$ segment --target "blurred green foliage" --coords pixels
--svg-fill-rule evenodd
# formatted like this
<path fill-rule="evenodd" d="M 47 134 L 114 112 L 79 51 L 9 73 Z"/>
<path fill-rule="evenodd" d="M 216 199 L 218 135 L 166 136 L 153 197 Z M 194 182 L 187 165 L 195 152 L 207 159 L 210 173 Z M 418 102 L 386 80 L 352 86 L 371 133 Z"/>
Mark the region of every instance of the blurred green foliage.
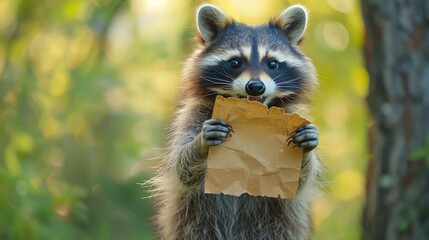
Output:
<path fill-rule="evenodd" d="M 0 0 L 0 239 L 154 239 L 150 218 L 153 214 L 154 205 L 137 183 L 147 180 L 151 176 L 165 139 L 167 126 L 176 100 L 181 63 L 196 45 L 192 38 L 194 33 L 193 22 L 195 8 L 202 1 L 132 0 L 128 1 L 112 0 Z M 361 63 L 362 25 L 357 1 L 351 0 L 308 1 L 299 1 L 310 9 L 311 17 L 303 49 L 315 62 L 321 81 L 320 91 L 315 97 L 312 112 L 321 131 L 321 146 L 330 186 L 314 203 L 316 232 L 315 239 L 358 239 L 360 235 L 360 214 L 363 190 L 363 172 L 366 162 L 365 144 L 366 114 L 363 99 L 366 95 L 368 77 Z M 253 24 L 262 23 L 296 1 L 271 0 L 267 1 L 245 0 L 214 1 L 210 1 L 238 20 Z"/>
<path fill-rule="evenodd" d="M 140 199 L 146 195 L 137 184 L 144 176 L 129 176 L 129 168 L 137 158 L 142 143 L 134 140 L 131 125 L 141 117 L 128 110 L 112 111 L 106 99 L 106 93 L 121 85 L 118 68 L 106 60 L 106 45 L 108 30 L 118 12 L 127 7 L 127 3 L 122 1 L 11 1 L 0 1 L 1 34 L 0 51 L 1 72 L 0 85 L 0 154 L 1 158 L 0 173 L 0 239 L 139 239 L 152 237 L 150 222 L 152 203 Z M 160 145 L 159 137 L 153 140 Z"/>

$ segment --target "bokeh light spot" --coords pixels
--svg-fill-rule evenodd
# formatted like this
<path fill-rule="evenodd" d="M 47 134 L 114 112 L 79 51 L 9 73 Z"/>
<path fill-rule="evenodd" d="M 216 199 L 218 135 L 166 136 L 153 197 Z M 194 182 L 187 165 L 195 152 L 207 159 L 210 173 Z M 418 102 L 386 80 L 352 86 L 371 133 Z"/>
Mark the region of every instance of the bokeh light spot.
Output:
<path fill-rule="evenodd" d="M 52 166 L 56 167 L 60 167 L 63 165 L 64 161 L 64 155 L 63 151 L 59 148 L 55 148 L 57 147 L 53 148 L 52 148 L 49 153 L 49 161 Z"/>
<path fill-rule="evenodd" d="M 65 4 L 65 8 L 64 15 L 68 18 L 74 20 L 83 21 L 89 17 L 92 11 L 92 7 L 91 6 L 90 1 L 69 1 Z"/>
<path fill-rule="evenodd" d="M 239 15 L 251 18 L 254 18 L 263 15 L 264 13 L 269 12 L 266 10 L 269 10 L 268 6 L 270 5 L 266 4 L 260 4 L 260 0 L 234 0 L 236 1 L 231 1 L 233 6 L 233 9 L 235 9 Z"/>
<path fill-rule="evenodd" d="M 62 205 L 56 206 L 56 212 L 58 215 L 59 216 L 64 218 L 68 217 L 70 212 L 70 208 L 71 208 L 69 204 L 64 204 Z"/>
<path fill-rule="evenodd" d="M 272 17 L 272 8 L 275 4 L 261 4 L 261 1 L 257 0 L 244 0 L 224 1 L 216 0 L 218 1 L 213 1 L 215 5 L 219 7 L 226 13 L 233 18 L 239 21 L 244 21 L 250 24 L 259 24 L 267 20 L 267 18 Z M 280 14 L 280 11 L 277 13 Z"/>
<path fill-rule="evenodd" d="M 105 100 L 110 110 L 112 110 L 114 112 L 119 112 L 124 109 L 124 108 L 127 104 L 127 95 L 122 88 L 115 88 L 105 93 Z"/>
<path fill-rule="evenodd" d="M 320 227 L 320 226 L 325 219 L 330 215 L 333 209 L 332 202 L 326 197 L 319 196 L 313 204 L 314 216 L 314 222 L 316 226 L 316 227 Z"/>
<path fill-rule="evenodd" d="M 55 74 L 52 80 L 50 81 L 49 86 L 49 92 L 54 96 L 58 96 L 56 97 L 63 95 L 70 87 L 70 79 L 68 75 L 64 72 L 60 72 L 60 73 Z"/>
<path fill-rule="evenodd" d="M 341 169 L 341 166 L 337 164 L 339 160 L 340 162 L 346 156 L 348 151 L 350 151 L 349 140 L 348 132 L 346 127 L 335 129 L 330 128 L 324 131 L 321 137 L 320 141 L 321 151 L 326 155 L 323 159 L 327 164 L 327 165 L 331 165 L 329 170 L 336 170 Z"/>
<path fill-rule="evenodd" d="M 58 135 L 59 131 L 60 128 L 58 123 L 53 117 L 49 116 L 45 116 L 43 117 L 42 117 L 39 123 L 40 128 L 42 129 L 43 133 L 46 138 L 52 137 L 56 137 Z"/>
<path fill-rule="evenodd" d="M 0 0 L 0 33 L 1 33 L 3 29 L 10 25 L 13 21 L 15 16 L 15 9 L 19 1 L 4 0 Z"/>
<path fill-rule="evenodd" d="M 30 183 L 31 187 L 36 190 L 39 190 L 41 185 L 41 180 L 39 176 L 34 176 L 36 177 L 31 178 Z"/>
<path fill-rule="evenodd" d="M 5 162 L 7 170 L 13 175 L 15 176 L 19 174 L 20 170 L 20 166 L 18 160 L 15 149 L 12 145 L 9 145 L 6 149 L 4 155 L 5 153 Z"/>
<path fill-rule="evenodd" d="M 63 33 L 59 32 L 48 32 L 37 36 L 31 41 L 29 49 L 29 56 L 32 61 L 32 67 L 39 79 L 45 77 L 46 74 L 51 73 L 57 68 L 62 65 L 66 63 L 66 54 L 68 50 L 68 42 L 66 37 Z"/>
<path fill-rule="evenodd" d="M 93 47 L 94 39 L 94 34 L 89 28 L 85 27 L 80 27 L 74 35 L 69 41 L 69 45 L 67 53 L 67 63 L 69 68 L 74 68 L 78 66 L 87 58 L 90 52 Z"/>
<path fill-rule="evenodd" d="M 347 13 L 351 12 L 353 9 L 353 0 L 329 0 L 327 1 L 332 8 L 340 12 Z"/>
<path fill-rule="evenodd" d="M 67 117 L 66 124 L 68 131 L 70 131 L 73 135 L 74 137 L 78 138 L 86 127 L 85 120 L 81 114 L 76 112 L 77 113 L 72 113 Z"/>
<path fill-rule="evenodd" d="M 339 129 L 345 127 L 345 125 L 349 115 L 348 109 L 344 101 L 342 101 L 337 98 L 335 99 L 329 99 L 325 105 L 323 113 L 324 113 L 324 116 L 326 123 L 330 128 L 335 129 Z"/>
<path fill-rule="evenodd" d="M 347 201 L 362 195 L 363 191 L 364 179 L 361 173 L 353 169 L 349 169 L 342 172 L 335 177 L 333 184 L 333 190 L 335 195 L 338 199 Z"/>
<path fill-rule="evenodd" d="M 34 148 L 34 142 L 30 134 L 29 134 L 25 132 L 15 132 L 13 135 L 13 144 L 16 149 L 22 152 L 27 152 L 25 153 L 31 152 Z"/>
<path fill-rule="evenodd" d="M 341 23 L 334 21 L 326 23 L 325 23 L 323 27 L 323 38 L 328 46 L 333 49 L 338 51 L 342 51 L 347 48 L 347 47 L 349 43 L 349 35 L 347 29 Z"/>

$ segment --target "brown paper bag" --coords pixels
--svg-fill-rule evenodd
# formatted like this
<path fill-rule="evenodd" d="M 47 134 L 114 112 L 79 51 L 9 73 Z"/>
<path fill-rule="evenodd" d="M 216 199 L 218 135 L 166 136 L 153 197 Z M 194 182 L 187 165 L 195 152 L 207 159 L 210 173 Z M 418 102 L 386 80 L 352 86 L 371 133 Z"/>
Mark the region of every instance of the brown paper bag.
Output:
<path fill-rule="evenodd" d="M 303 150 L 297 147 L 287 146 L 286 140 L 295 129 L 311 122 L 295 114 L 285 114 L 284 109 L 274 107 L 269 109 L 264 105 L 258 102 L 252 102 L 246 99 L 226 98 L 217 96 L 212 117 L 226 121 L 231 125 L 235 133 L 220 145 L 209 148 L 207 163 L 207 170 L 205 178 L 205 193 L 224 194 L 238 196 L 245 193 L 255 196 L 260 196 L 288 198 L 293 198 L 296 193 L 300 174 Z"/>

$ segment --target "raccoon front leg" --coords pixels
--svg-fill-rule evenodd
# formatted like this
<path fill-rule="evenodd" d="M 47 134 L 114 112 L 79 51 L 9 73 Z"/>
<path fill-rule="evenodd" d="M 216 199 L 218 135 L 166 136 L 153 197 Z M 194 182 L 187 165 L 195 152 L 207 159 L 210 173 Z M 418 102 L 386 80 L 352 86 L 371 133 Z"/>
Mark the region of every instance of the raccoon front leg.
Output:
<path fill-rule="evenodd" d="M 301 192 L 308 190 L 314 189 L 314 185 L 315 185 L 319 176 L 321 170 L 321 166 L 315 149 L 319 142 L 319 133 L 317 127 L 311 124 L 308 124 L 297 129 L 294 134 L 290 138 L 288 144 L 294 143 L 296 147 L 303 147 L 303 160 L 301 170 L 301 174 L 300 178 L 298 191 Z"/>
<path fill-rule="evenodd" d="M 208 154 L 209 147 L 218 145 L 225 141 L 227 137 L 231 135 L 232 128 L 229 124 L 221 120 L 215 119 L 208 119 L 203 124 L 201 132 L 196 136 L 194 140 L 185 146 L 179 154 L 178 172 L 180 178 L 183 184 L 187 186 L 198 185 L 202 180 L 204 173 L 204 164 Z"/>

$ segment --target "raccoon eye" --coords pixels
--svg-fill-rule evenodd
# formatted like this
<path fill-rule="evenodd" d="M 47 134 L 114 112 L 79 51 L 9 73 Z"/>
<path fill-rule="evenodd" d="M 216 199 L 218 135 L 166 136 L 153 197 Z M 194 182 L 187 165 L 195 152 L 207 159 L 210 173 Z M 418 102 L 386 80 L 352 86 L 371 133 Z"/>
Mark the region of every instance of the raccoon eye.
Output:
<path fill-rule="evenodd" d="M 232 68 L 237 68 L 241 67 L 241 59 L 237 58 L 232 58 L 234 59 L 229 60 L 229 66 Z"/>
<path fill-rule="evenodd" d="M 272 59 L 268 61 L 268 67 L 273 70 L 274 70 L 278 69 L 279 65 L 279 62 L 277 60 L 273 59 Z"/>

